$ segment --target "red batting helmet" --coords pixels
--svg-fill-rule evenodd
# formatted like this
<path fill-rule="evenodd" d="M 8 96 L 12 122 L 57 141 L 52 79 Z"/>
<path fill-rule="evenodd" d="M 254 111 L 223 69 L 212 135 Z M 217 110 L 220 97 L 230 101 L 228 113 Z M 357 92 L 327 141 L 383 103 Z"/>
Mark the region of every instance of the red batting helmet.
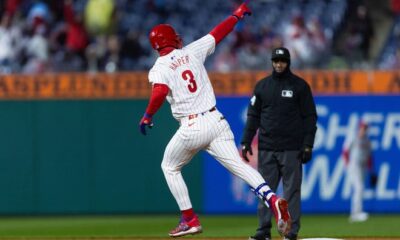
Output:
<path fill-rule="evenodd" d="M 180 37 L 176 32 L 172 26 L 168 24 L 159 24 L 152 29 L 149 35 L 149 39 L 154 50 L 159 50 L 166 47 L 181 48 L 182 48 L 182 41 Z"/>

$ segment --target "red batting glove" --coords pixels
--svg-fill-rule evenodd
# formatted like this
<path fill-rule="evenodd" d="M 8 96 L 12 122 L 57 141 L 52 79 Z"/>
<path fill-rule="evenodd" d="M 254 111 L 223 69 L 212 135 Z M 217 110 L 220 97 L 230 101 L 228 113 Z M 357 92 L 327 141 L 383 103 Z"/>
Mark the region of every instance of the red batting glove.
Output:
<path fill-rule="evenodd" d="M 249 16 L 250 16 L 252 12 L 251 11 L 247 5 L 246 3 L 242 3 L 233 13 L 232 15 L 236 17 L 240 20 L 244 18 L 244 16 L 248 15 Z"/>
<path fill-rule="evenodd" d="M 153 125 L 152 119 L 152 115 L 147 113 L 145 113 L 141 120 L 139 124 L 139 128 L 140 132 L 144 135 L 146 135 L 146 125 L 148 128 L 152 128 L 154 124 Z"/>

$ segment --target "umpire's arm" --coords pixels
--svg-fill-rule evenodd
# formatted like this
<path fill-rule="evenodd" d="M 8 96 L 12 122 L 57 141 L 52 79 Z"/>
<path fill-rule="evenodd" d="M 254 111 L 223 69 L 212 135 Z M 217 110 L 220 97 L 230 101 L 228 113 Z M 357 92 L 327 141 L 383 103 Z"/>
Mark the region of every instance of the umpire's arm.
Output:
<path fill-rule="evenodd" d="M 246 144 L 250 145 L 260 125 L 261 104 L 261 100 L 257 95 L 256 90 L 255 90 L 248 107 L 247 115 L 247 119 L 244 131 L 241 142 L 242 146 Z"/>
<path fill-rule="evenodd" d="M 305 134 L 304 135 L 303 146 L 308 146 L 312 148 L 314 143 L 314 140 L 317 128 L 316 124 L 317 122 L 317 117 L 316 108 L 311 90 L 309 85 L 306 83 L 304 89 L 303 87 L 303 92 L 302 97 L 300 103 L 301 113 L 303 120 Z"/>

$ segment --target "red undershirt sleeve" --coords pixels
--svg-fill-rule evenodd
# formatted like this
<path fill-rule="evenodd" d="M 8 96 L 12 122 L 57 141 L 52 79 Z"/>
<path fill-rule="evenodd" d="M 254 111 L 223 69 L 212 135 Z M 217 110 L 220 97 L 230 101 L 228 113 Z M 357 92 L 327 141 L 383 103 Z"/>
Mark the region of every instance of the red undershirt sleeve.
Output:
<path fill-rule="evenodd" d="M 215 27 L 210 33 L 215 39 L 217 45 L 220 42 L 231 32 L 238 21 L 238 18 L 234 16 L 230 16 L 227 18 Z"/>
<path fill-rule="evenodd" d="M 158 84 L 158 83 L 153 85 L 151 96 L 146 110 L 146 113 L 151 115 L 151 116 L 155 114 L 157 112 L 164 102 L 168 94 L 169 90 L 168 86 L 164 84 Z"/>

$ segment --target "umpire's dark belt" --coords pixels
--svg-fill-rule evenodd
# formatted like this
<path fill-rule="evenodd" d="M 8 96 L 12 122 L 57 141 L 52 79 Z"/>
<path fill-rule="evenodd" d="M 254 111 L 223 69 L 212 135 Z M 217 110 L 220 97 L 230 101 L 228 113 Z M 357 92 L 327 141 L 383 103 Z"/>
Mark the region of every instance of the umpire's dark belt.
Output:
<path fill-rule="evenodd" d="M 216 110 L 216 107 L 215 106 L 213 107 L 209 110 L 198 114 L 194 114 L 188 115 L 189 120 L 196 118 L 200 115 L 203 115 L 208 112 L 212 112 Z"/>

